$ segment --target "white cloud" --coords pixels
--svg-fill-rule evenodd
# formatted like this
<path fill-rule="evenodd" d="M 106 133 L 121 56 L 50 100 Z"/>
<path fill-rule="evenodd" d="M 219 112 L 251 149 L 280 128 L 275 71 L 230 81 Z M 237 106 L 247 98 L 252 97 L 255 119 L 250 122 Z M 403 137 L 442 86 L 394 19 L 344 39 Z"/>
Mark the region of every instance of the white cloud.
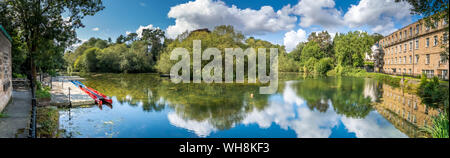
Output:
<path fill-rule="evenodd" d="M 390 33 L 396 30 L 394 21 L 399 21 L 410 20 L 411 18 L 410 10 L 411 6 L 409 3 L 405 2 L 396 3 L 394 0 L 379 0 L 375 1 L 371 0 L 362 0 L 356 5 L 351 5 L 348 11 L 344 16 L 345 21 L 349 27 L 357 27 L 368 26 L 375 32 L 381 33 L 385 35 Z"/>
<path fill-rule="evenodd" d="M 202 137 L 206 137 L 210 135 L 210 133 L 217 131 L 217 130 L 212 124 L 207 121 L 209 120 L 202 121 L 190 120 L 186 120 L 177 115 L 177 114 L 173 112 L 168 114 L 168 119 L 171 124 L 177 127 L 184 128 L 194 132 L 197 136 Z"/>
<path fill-rule="evenodd" d="M 299 42 L 303 42 L 307 41 L 307 36 L 305 31 L 301 29 L 299 29 L 296 31 L 292 30 L 288 32 L 284 35 L 284 44 L 286 48 L 287 52 L 289 52 L 293 50 Z"/>
<path fill-rule="evenodd" d="M 233 25 L 236 29 L 241 31 L 247 35 L 261 35 L 270 32 L 274 32 L 282 30 L 288 30 L 294 27 L 298 17 L 288 15 L 293 11 L 289 4 L 276 12 L 271 6 L 263 6 L 258 10 L 248 9 L 242 9 L 238 8 L 234 5 L 228 7 L 223 1 L 201 0 L 196 0 L 186 3 L 177 5 L 171 8 L 167 17 L 175 19 L 175 25 L 172 25 L 167 28 L 167 33 L 169 37 L 173 38 L 187 30 L 191 31 L 192 30 L 202 28 L 207 28 L 212 29 L 216 26 L 221 25 Z"/>
<path fill-rule="evenodd" d="M 92 31 L 97 31 L 101 30 L 97 27 L 93 28 L 92 27 Z"/>
<path fill-rule="evenodd" d="M 159 27 L 155 27 L 151 24 L 150 24 L 146 26 L 144 26 L 140 25 L 138 29 L 137 28 L 136 32 L 138 36 L 138 38 L 142 38 L 142 34 L 144 29 L 151 29 L 149 30 L 154 29 L 159 29 Z M 129 33 L 133 33 L 130 31 L 126 31 L 126 35 L 131 34 Z"/>
<path fill-rule="evenodd" d="M 139 5 L 143 7 L 146 7 L 147 6 L 146 3 L 142 2 L 140 2 Z"/>
<path fill-rule="evenodd" d="M 369 113 L 369 115 L 362 119 L 355 119 L 344 117 L 341 120 L 342 122 L 348 130 L 350 132 L 356 133 L 356 137 L 361 138 L 407 138 L 408 136 L 404 134 L 400 131 L 398 130 L 391 124 L 379 114 L 377 112 L 373 111 L 374 112 Z"/>
<path fill-rule="evenodd" d="M 341 16 L 341 12 L 336 9 L 334 0 L 301 0 L 297 5 L 293 6 L 293 13 L 300 16 L 300 27 L 309 27 L 313 25 L 319 25 L 325 28 L 334 28 L 343 25 L 343 21 Z"/>

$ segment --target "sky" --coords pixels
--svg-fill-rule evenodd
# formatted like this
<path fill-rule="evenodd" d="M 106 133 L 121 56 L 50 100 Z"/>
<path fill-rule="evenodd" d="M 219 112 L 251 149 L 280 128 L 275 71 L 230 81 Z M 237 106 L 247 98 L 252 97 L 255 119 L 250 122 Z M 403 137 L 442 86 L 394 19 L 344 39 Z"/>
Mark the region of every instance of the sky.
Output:
<path fill-rule="evenodd" d="M 289 53 L 300 42 L 306 41 L 309 33 L 326 30 L 334 37 L 335 33 L 345 33 L 349 31 L 364 31 L 370 33 L 379 33 L 383 35 L 387 35 L 417 20 L 419 16 L 410 14 L 410 6 L 407 2 L 396 3 L 392 0 L 265 0 L 141 0 L 103 0 L 105 9 L 92 16 L 84 17 L 83 22 L 86 27 L 77 30 L 78 39 L 85 41 L 92 37 L 106 39 L 110 38 L 114 41 L 118 36 L 133 32 L 140 34 L 144 28 L 158 28 L 165 31 L 167 37 L 174 38 L 179 34 L 187 30 L 190 31 L 202 28 L 212 29 L 219 25 L 232 25 L 248 37 L 253 37 L 269 41 L 276 44 L 284 45 Z"/>

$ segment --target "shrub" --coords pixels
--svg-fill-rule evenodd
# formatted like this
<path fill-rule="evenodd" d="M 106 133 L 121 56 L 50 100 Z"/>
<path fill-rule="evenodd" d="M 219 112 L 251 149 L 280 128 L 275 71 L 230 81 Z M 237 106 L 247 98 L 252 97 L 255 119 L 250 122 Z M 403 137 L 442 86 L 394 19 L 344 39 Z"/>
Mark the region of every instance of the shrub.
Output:
<path fill-rule="evenodd" d="M 314 68 L 315 64 L 319 61 L 315 58 L 312 57 L 308 59 L 304 64 L 304 72 L 307 73 L 312 73 L 314 72 Z"/>
<path fill-rule="evenodd" d="M 421 129 L 428 134 L 433 138 L 449 138 L 449 121 L 447 112 L 442 112 L 444 113 L 440 113 L 438 116 L 434 116 L 432 121 L 433 125 L 431 126 L 427 126 Z"/>
<path fill-rule="evenodd" d="M 45 86 L 41 86 L 43 85 L 39 82 L 37 82 L 36 87 L 36 98 L 50 98 L 51 96 L 50 89 L 51 91 L 50 87 Z"/>
<path fill-rule="evenodd" d="M 325 75 L 327 72 L 328 71 L 332 69 L 333 65 L 333 60 L 330 58 L 323 58 L 319 60 L 319 62 L 314 65 L 314 72 L 319 75 Z"/>
<path fill-rule="evenodd" d="M 445 101 L 446 97 L 448 100 L 448 95 L 446 96 L 444 95 L 448 94 L 448 88 L 444 87 L 445 86 L 440 86 L 439 80 L 436 76 L 431 79 L 431 81 L 430 82 L 424 74 L 423 74 L 421 78 L 421 81 L 418 90 L 418 94 L 421 98 L 422 102 L 423 103 L 429 106 L 437 107 L 441 105 L 448 106 L 448 101 L 449 100 Z"/>

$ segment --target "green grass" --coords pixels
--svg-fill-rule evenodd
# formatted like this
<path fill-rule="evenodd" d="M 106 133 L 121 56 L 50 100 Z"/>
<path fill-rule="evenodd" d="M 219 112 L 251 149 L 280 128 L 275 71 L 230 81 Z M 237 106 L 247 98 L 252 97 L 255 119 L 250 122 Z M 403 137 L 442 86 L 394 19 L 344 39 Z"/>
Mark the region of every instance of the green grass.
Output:
<path fill-rule="evenodd" d="M 51 98 L 50 87 L 46 86 L 42 86 L 42 84 L 38 82 L 37 85 L 36 96 L 38 99 L 43 98 Z"/>
<path fill-rule="evenodd" d="M 431 126 L 427 126 L 423 128 L 421 130 L 428 134 L 433 138 L 449 138 L 449 123 L 448 114 L 445 112 L 438 115 L 439 116 L 434 116 L 433 119 L 433 125 Z"/>
<path fill-rule="evenodd" d="M 41 138 L 52 138 L 57 137 L 58 131 L 59 113 L 57 109 L 47 107 L 37 108 L 36 123 L 41 126 L 37 129 L 37 135 Z"/>
<path fill-rule="evenodd" d="M 4 118 L 8 117 L 8 115 L 3 113 L 0 113 L 0 118 Z"/>

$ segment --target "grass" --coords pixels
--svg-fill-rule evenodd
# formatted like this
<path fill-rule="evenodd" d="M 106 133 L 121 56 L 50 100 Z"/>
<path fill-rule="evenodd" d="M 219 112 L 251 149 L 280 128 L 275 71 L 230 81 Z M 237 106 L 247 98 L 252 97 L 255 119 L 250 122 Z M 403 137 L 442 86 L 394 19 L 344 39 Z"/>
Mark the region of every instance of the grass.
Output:
<path fill-rule="evenodd" d="M 8 115 L 3 113 L 0 113 L 0 118 L 4 118 L 8 117 Z"/>
<path fill-rule="evenodd" d="M 36 131 L 38 137 L 43 138 L 53 138 L 58 137 L 59 119 L 59 113 L 57 109 L 55 108 L 46 107 L 42 107 L 37 109 L 36 122 L 39 127 Z"/>
<path fill-rule="evenodd" d="M 449 138 L 449 123 L 448 114 L 445 112 L 438 115 L 439 116 L 434 116 L 432 121 L 433 125 L 431 126 L 427 126 L 423 128 L 421 130 L 428 134 L 433 138 Z"/>

